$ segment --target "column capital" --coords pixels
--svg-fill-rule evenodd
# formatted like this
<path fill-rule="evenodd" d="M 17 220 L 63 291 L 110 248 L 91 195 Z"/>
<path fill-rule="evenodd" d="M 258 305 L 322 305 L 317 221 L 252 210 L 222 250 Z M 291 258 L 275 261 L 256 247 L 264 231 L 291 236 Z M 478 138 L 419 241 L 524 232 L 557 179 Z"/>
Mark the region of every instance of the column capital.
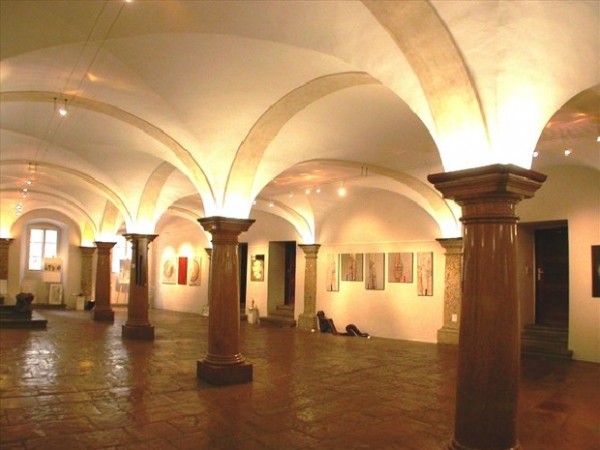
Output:
<path fill-rule="evenodd" d="M 204 229 L 206 231 L 211 233 L 213 243 L 233 244 L 238 242 L 238 235 L 248 230 L 255 221 L 254 219 L 239 219 L 216 216 L 198 219 L 198 221 Z"/>
<path fill-rule="evenodd" d="M 82 254 L 85 255 L 92 255 L 95 253 L 96 249 L 96 247 L 80 246 L 79 248 Z"/>
<path fill-rule="evenodd" d="M 312 256 L 316 257 L 321 246 L 320 244 L 299 244 L 299 246 L 303 251 L 304 252 L 306 257 Z"/>
<path fill-rule="evenodd" d="M 100 253 L 100 250 L 109 250 L 116 245 L 116 242 L 109 242 L 99 241 L 95 241 L 95 244 L 99 251 Z"/>
<path fill-rule="evenodd" d="M 463 249 L 463 237 L 458 237 L 454 238 L 439 238 L 435 240 L 446 250 L 446 255 L 454 254 L 458 254 L 462 253 Z"/>
<path fill-rule="evenodd" d="M 445 198 L 454 200 L 461 205 L 473 200 L 480 201 L 488 201 L 492 198 L 503 197 L 519 200 L 533 197 L 534 193 L 541 187 L 547 176 L 538 172 L 513 165 L 496 164 L 488 166 L 429 175 L 428 179 Z"/>
<path fill-rule="evenodd" d="M 0 238 L 0 247 L 6 247 L 10 246 L 10 244 L 15 240 L 12 238 Z"/>
<path fill-rule="evenodd" d="M 129 233 L 124 233 L 123 236 L 124 236 L 126 240 L 131 241 L 143 239 L 147 239 L 149 244 L 150 243 L 159 235 L 155 234 L 149 234 Z"/>

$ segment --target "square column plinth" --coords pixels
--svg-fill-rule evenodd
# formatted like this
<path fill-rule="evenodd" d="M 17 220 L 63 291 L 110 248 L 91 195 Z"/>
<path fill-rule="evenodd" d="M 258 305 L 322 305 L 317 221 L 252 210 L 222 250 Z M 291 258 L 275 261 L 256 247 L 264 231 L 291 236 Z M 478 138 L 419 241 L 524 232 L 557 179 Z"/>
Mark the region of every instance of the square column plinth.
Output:
<path fill-rule="evenodd" d="M 154 340 L 154 325 L 143 325 L 141 326 L 124 324 L 126 325 L 122 325 L 122 337 L 127 339 L 140 340 Z"/>
<path fill-rule="evenodd" d="M 239 364 L 231 365 L 213 365 L 203 360 L 201 361 L 197 361 L 197 377 L 206 381 L 212 384 L 221 386 L 239 384 L 251 382 L 253 381 L 253 367 L 251 363 L 244 362 Z"/>

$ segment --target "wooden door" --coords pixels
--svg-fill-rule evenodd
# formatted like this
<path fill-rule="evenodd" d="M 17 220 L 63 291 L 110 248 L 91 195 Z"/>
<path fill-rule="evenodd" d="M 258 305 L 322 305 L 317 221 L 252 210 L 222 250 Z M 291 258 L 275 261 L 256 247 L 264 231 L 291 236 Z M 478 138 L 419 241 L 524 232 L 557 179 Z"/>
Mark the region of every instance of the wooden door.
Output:
<path fill-rule="evenodd" d="M 539 229 L 535 231 L 536 288 L 536 324 L 545 325 L 564 328 L 568 328 L 569 300 L 569 269 L 568 246 L 568 227 L 556 227 L 558 228 Z"/>

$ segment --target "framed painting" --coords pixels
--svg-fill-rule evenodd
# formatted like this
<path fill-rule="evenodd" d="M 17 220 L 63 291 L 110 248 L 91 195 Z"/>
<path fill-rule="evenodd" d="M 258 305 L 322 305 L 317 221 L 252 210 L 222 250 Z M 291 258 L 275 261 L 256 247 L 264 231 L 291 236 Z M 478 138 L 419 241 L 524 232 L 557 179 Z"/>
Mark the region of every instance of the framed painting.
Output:
<path fill-rule="evenodd" d="M 188 258 L 186 257 L 178 257 L 178 269 L 177 284 L 182 285 L 186 285 L 187 283 L 188 267 Z"/>
<path fill-rule="evenodd" d="M 328 253 L 326 257 L 326 290 L 331 292 L 335 292 L 339 291 L 339 254 Z"/>
<path fill-rule="evenodd" d="M 192 256 L 188 266 L 188 284 L 191 286 L 199 286 L 201 283 L 201 276 L 202 260 L 199 255 Z"/>
<path fill-rule="evenodd" d="M 163 284 L 176 284 L 177 280 L 177 269 L 176 264 L 175 257 L 168 257 L 163 260 L 161 270 L 161 279 Z"/>
<path fill-rule="evenodd" d="M 433 252 L 417 252 L 417 294 L 420 296 L 433 296 Z"/>
<path fill-rule="evenodd" d="M 413 283 L 413 252 L 400 252 L 396 253 L 388 253 L 388 283 Z"/>
<path fill-rule="evenodd" d="M 368 290 L 384 290 L 385 266 L 385 253 L 365 253 L 365 288 Z"/>
<path fill-rule="evenodd" d="M 345 254 L 341 254 L 341 275 L 343 281 L 363 281 L 363 254 L 361 253 L 351 254 L 347 253 Z"/>
<path fill-rule="evenodd" d="M 50 284 L 49 288 L 48 303 L 51 304 L 55 305 L 62 304 L 63 291 L 63 287 L 62 284 Z"/>
<path fill-rule="evenodd" d="M 251 260 L 251 281 L 264 281 L 265 256 L 262 253 L 257 255 L 252 255 Z"/>

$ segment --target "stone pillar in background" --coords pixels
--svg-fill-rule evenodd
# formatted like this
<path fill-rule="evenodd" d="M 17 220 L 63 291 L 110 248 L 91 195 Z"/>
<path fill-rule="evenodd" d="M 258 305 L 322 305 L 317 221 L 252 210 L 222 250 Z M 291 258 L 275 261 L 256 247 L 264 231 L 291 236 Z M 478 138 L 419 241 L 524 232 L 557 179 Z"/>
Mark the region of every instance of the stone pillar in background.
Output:
<path fill-rule="evenodd" d="M 9 272 L 8 268 L 9 264 L 9 249 L 11 242 L 12 244 L 13 239 L 9 238 L 0 238 L 0 304 L 3 304 L 5 299 L 4 296 L 8 294 L 8 276 Z"/>
<path fill-rule="evenodd" d="M 111 307 L 110 301 L 111 261 L 111 249 L 117 243 L 113 242 L 102 242 L 96 241 L 95 243 L 98 250 L 96 273 L 95 302 L 91 316 L 93 320 L 98 321 L 114 322 L 114 312 Z"/>
<path fill-rule="evenodd" d="M 459 336 L 459 327 L 462 292 L 462 270 L 463 238 L 436 239 L 445 250 L 446 261 L 445 262 L 445 280 L 444 303 L 444 318 L 443 327 L 437 331 L 437 339 L 438 343 L 449 344 L 458 344 Z"/>
<path fill-rule="evenodd" d="M 319 244 L 300 244 L 299 246 L 304 251 L 305 257 L 305 271 L 304 294 L 304 312 L 299 316 L 298 325 L 299 328 L 311 330 L 317 328 L 316 317 L 317 278 L 317 263 L 318 253 L 320 246 Z"/>
<path fill-rule="evenodd" d="M 93 256 L 97 248 L 91 247 L 86 247 L 80 246 L 81 256 L 81 271 L 80 292 L 84 295 L 86 302 L 92 298 L 93 272 Z"/>
<path fill-rule="evenodd" d="M 243 383 L 252 381 L 253 372 L 252 365 L 246 362 L 240 351 L 240 325 L 238 237 L 241 233 L 247 231 L 255 221 L 250 219 L 236 219 L 221 217 L 210 217 L 199 219 L 201 226 L 212 235 L 212 251 L 209 276 L 209 307 L 208 352 L 205 358 L 197 363 L 197 376 L 210 383 L 220 385 L 227 385 Z"/>
<path fill-rule="evenodd" d="M 453 450 L 506 450 L 520 448 L 517 435 L 517 410 L 520 369 L 520 339 L 516 257 L 516 226 L 518 219 L 515 213 L 516 204 L 526 198 L 531 198 L 546 179 L 545 175 L 515 166 L 498 164 L 490 166 L 432 175 L 427 178 L 446 198 L 455 200 L 462 208 L 462 221 L 464 226 L 463 291 L 459 337 L 456 410 L 454 437 L 449 448 Z"/>
<path fill-rule="evenodd" d="M 149 321 L 148 274 L 148 249 L 149 245 L 158 235 L 140 234 L 131 234 L 124 234 L 124 237 L 131 242 L 132 248 L 132 257 L 130 273 L 129 298 L 127 308 L 128 315 L 126 323 L 122 327 L 122 337 L 127 339 L 148 340 L 154 340 L 154 328 Z"/>

